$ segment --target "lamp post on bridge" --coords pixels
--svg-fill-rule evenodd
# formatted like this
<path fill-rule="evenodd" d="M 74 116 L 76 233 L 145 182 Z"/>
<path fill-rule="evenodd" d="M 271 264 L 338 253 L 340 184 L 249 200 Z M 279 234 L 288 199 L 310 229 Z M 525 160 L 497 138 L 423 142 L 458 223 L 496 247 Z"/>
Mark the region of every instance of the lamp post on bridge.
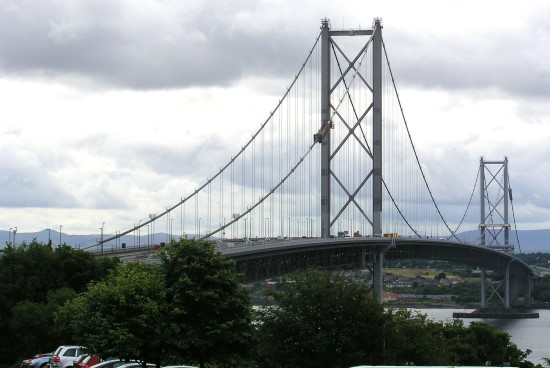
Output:
<path fill-rule="evenodd" d="M 60 225 L 59 236 L 59 246 L 61 246 L 62 242 L 62 233 L 61 233 L 63 225 Z"/>
<path fill-rule="evenodd" d="M 15 227 L 13 231 L 13 241 L 15 247 L 16 244 L 16 239 L 17 227 Z"/>
<path fill-rule="evenodd" d="M 270 218 L 268 217 L 266 217 L 264 221 L 265 221 L 266 225 L 265 226 L 266 234 L 266 238 L 270 238 Z"/>
<path fill-rule="evenodd" d="M 149 214 L 149 218 L 151 221 L 151 240 L 154 244 L 154 219 L 156 218 L 156 214 Z"/>
<path fill-rule="evenodd" d="M 141 239 L 141 220 L 139 220 L 138 223 L 138 230 L 137 228 L 138 232 L 137 236 L 138 244 L 138 248 L 140 248 L 141 241 L 140 237 Z"/>
<path fill-rule="evenodd" d="M 105 223 L 103 222 L 101 227 L 99 228 L 101 232 L 100 239 L 100 253 L 103 254 L 103 237 L 104 225 Z"/>

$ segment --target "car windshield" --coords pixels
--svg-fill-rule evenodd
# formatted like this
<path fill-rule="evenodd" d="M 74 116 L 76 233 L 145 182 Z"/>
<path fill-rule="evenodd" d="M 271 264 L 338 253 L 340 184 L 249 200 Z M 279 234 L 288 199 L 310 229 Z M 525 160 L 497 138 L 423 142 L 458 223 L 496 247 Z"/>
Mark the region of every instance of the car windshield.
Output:
<path fill-rule="evenodd" d="M 54 355 L 58 355 L 62 349 L 62 347 L 58 347 L 54 353 L 52 354 Z"/>

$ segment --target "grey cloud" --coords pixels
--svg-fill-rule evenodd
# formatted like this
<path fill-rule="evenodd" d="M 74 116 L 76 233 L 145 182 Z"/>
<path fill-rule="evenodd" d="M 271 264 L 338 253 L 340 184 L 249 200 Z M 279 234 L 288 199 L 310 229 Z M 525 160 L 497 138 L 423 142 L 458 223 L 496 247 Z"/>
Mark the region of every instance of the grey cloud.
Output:
<path fill-rule="evenodd" d="M 142 19 L 132 19 L 132 3 L 99 1 L 45 3 L 30 1 L 12 2 L 0 8 L 0 73 L 13 75 L 84 79 L 103 85 L 139 89 L 150 89 L 184 87 L 202 85 L 226 85 L 252 71 L 270 75 L 292 73 L 300 61 L 296 56 L 303 57 L 313 39 L 310 35 L 290 29 L 284 29 L 274 35 L 273 30 L 261 29 L 254 32 L 249 31 L 246 24 L 240 24 L 237 15 L 238 4 L 227 5 L 223 2 L 204 2 L 192 9 L 174 6 L 172 13 L 152 14 Z M 250 6 L 254 4 L 250 1 L 239 1 Z"/>
<path fill-rule="evenodd" d="M 25 157 L 21 154 L 12 154 L 13 151 L 7 147 L 2 147 L 0 150 L 1 161 L 0 166 L 0 207 L 45 207 L 68 208 L 76 208 L 80 206 L 79 201 L 70 193 L 65 190 L 60 182 L 50 174 L 47 164 L 36 159 L 36 157 Z"/>
<path fill-rule="evenodd" d="M 147 7 L 137 7 L 132 1 L 61 1 L 53 3 L 24 0 L 4 3 L 0 8 L 0 73 L 21 76 L 38 76 L 92 82 L 99 85 L 136 89 L 182 88 L 196 86 L 228 85 L 246 75 L 280 76 L 289 79 L 298 69 L 318 32 L 318 18 L 314 12 L 306 20 L 278 9 L 278 14 L 286 15 L 289 19 L 261 23 L 271 4 L 252 0 L 198 2 L 193 3 L 161 1 Z M 456 33 L 418 32 L 410 29 L 388 28 L 384 32 L 390 59 L 399 83 L 431 88 L 470 89 L 495 89 L 514 96 L 544 97 L 550 95 L 550 72 L 546 62 L 550 57 L 550 52 L 547 46 L 550 38 L 550 12 L 543 9 L 525 21 L 526 27 L 522 34 L 514 30 L 475 33 L 466 29 Z M 251 24 L 257 18 L 257 24 Z"/>
<path fill-rule="evenodd" d="M 536 17 L 526 21 L 527 26 L 524 32 L 518 33 L 512 30 L 488 32 L 479 34 L 466 30 L 459 34 L 438 34 L 436 30 L 432 33 L 415 34 L 409 30 L 403 31 L 395 30 L 386 32 L 389 57 L 399 82 L 426 88 L 465 89 L 492 89 L 514 96 L 526 96 L 526 98 L 544 98 L 550 95 L 550 71 L 546 62 L 550 56 L 550 52 L 547 47 L 550 37 L 550 21 Z"/>
<path fill-rule="evenodd" d="M 123 179 L 127 176 L 126 172 L 130 171 L 139 175 L 148 175 L 152 173 L 167 177 L 174 176 L 178 177 L 185 176 L 194 180 L 203 181 L 208 176 L 216 172 L 220 166 L 225 164 L 237 148 L 224 142 L 221 136 L 216 135 L 203 139 L 200 143 L 196 142 L 188 143 L 183 137 L 180 145 L 167 145 L 160 141 L 152 141 L 145 143 L 120 141 L 105 134 L 89 136 L 88 138 L 77 141 L 74 145 L 88 151 L 92 152 L 97 159 L 103 157 L 115 160 L 120 171 L 110 173 L 111 178 L 116 180 Z"/>

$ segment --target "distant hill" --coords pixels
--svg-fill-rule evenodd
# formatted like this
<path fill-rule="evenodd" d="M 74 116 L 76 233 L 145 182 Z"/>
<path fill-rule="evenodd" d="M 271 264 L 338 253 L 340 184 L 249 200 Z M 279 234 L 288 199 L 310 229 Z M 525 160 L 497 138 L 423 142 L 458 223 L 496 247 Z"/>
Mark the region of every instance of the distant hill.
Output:
<path fill-rule="evenodd" d="M 516 237 L 516 231 L 510 231 L 509 236 L 509 243 L 515 246 L 515 253 L 535 253 L 539 252 L 544 253 L 550 253 L 550 229 L 544 229 L 540 230 L 519 230 Z M 470 231 L 462 233 L 458 236 L 461 240 L 470 242 L 479 243 L 479 231 Z M 499 239 L 503 245 L 502 237 Z M 487 236 L 486 241 L 490 240 Z M 519 248 L 518 245 L 518 237 L 519 239 Z"/>
<path fill-rule="evenodd" d="M 509 242 L 514 245 L 516 253 L 534 253 L 539 252 L 546 253 L 550 253 L 550 229 L 544 229 L 542 230 L 519 230 L 517 236 L 515 231 L 510 231 Z M 43 230 L 39 232 L 29 233 L 16 233 L 16 243 L 20 243 L 24 241 L 28 243 L 35 239 L 40 242 L 47 243 L 49 235 L 54 245 L 59 244 L 59 232 L 52 230 Z M 100 234 L 82 235 L 73 235 L 61 233 L 61 242 L 71 245 L 77 248 L 83 248 L 95 244 L 100 238 Z M 104 245 L 105 248 L 118 247 L 123 243 L 125 243 L 129 246 L 140 244 L 147 244 L 147 234 L 141 236 L 139 242 L 137 238 L 131 234 L 123 237 L 116 245 L 114 241 Z M 457 236 L 463 241 L 475 243 L 479 242 L 479 232 L 475 231 L 461 233 Z M 162 242 L 167 242 L 168 237 L 166 233 L 156 233 L 154 236 L 154 243 L 159 244 Z M 3 247 L 9 240 L 9 231 L 0 231 L 0 247 Z M 520 246 L 518 248 L 517 241 L 518 237 Z M 193 239 L 194 235 L 191 234 L 188 236 Z M 104 235 L 105 239 L 108 236 Z"/>
<path fill-rule="evenodd" d="M 49 230 L 46 229 L 38 232 L 26 233 L 21 233 L 17 232 L 15 238 L 17 244 L 24 242 L 30 243 L 35 238 L 38 242 L 47 243 L 50 238 L 53 245 L 58 245 L 60 242 L 60 235 L 59 231 Z M 101 236 L 101 234 L 79 235 L 73 235 L 61 233 L 61 243 L 66 243 L 76 248 L 85 248 L 97 243 Z M 122 243 L 126 243 L 128 246 L 132 246 L 140 244 L 144 245 L 148 243 L 146 230 L 143 236 L 143 230 L 139 240 L 131 234 L 123 236 L 116 244 L 114 240 L 108 243 L 104 244 L 104 248 L 120 247 Z M 151 243 L 159 244 L 162 242 L 167 242 L 168 237 L 166 233 L 157 233 L 152 236 Z M 0 247 L 4 247 L 9 241 L 9 231 L 0 231 Z M 111 236 L 110 234 L 106 235 L 104 233 L 104 240 Z M 13 233 L 12 236 L 12 242 L 13 240 Z"/>

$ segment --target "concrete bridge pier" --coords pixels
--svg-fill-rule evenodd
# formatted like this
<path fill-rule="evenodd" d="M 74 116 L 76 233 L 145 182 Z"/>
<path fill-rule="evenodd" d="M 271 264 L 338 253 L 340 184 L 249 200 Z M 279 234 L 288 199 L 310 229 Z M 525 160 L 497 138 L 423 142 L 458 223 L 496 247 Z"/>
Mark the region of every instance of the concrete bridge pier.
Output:
<path fill-rule="evenodd" d="M 376 299 L 381 304 L 383 300 L 383 271 L 384 251 L 377 250 L 373 267 L 373 287 Z"/>
<path fill-rule="evenodd" d="M 486 278 L 486 269 L 484 266 L 481 270 L 480 280 L 481 298 L 480 302 L 481 308 L 486 308 L 487 305 L 486 300 L 486 282 L 485 284 Z"/>
<path fill-rule="evenodd" d="M 395 238 L 391 238 L 391 241 L 386 245 L 377 248 L 375 253 L 375 257 L 373 267 L 373 287 L 377 301 L 381 304 L 383 301 L 383 282 L 384 274 L 383 270 L 384 256 L 388 250 L 396 247 Z"/>
<path fill-rule="evenodd" d="M 533 280 L 531 275 L 523 273 L 511 273 L 510 282 L 509 293 L 510 297 L 510 301 L 513 306 L 531 307 L 531 294 L 533 286 Z"/>
<path fill-rule="evenodd" d="M 506 266 L 505 270 L 504 281 L 505 281 L 504 286 L 505 291 L 504 289 L 505 297 L 504 295 L 505 301 L 505 308 L 510 308 L 510 265 L 511 261 L 509 261 Z"/>

